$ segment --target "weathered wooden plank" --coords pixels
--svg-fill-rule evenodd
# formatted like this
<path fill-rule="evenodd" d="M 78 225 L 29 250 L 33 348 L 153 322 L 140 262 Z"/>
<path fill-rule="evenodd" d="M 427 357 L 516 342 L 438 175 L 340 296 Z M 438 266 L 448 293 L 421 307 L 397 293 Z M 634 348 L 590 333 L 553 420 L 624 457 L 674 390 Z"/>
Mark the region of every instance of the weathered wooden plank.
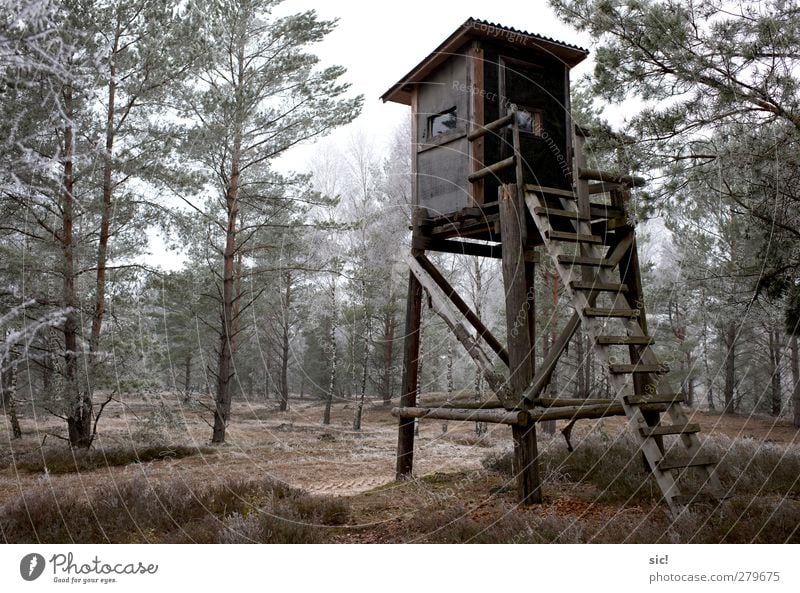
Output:
<path fill-rule="evenodd" d="M 522 410 L 490 409 L 444 408 L 410 407 L 396 407 L 391 410 L 392 415 L 401 418 L 423 418 L 462 421 L 496 423 L 525 426 L 529 421 L 527 412 Z"/>
<path fill-rule="evenodd" d="M 661 459 L 657 464 L 658 468 L 663 471 L 692 467 L 711 465 L 717 464 L 718 459 L 709 455 L 694 455 L 690 456 L 682 455 L 670 455 Z"/>
<path fill-rule="evenodd" d="M 659 425 L 654 427 L 642 428 L 639 429 L 640 434 L 645 437 L 649 437 L 671 435 L 695 433 L 700 432 L 700 424 L 690 423 L 685 424 L 667 425 Z"/>
<path fill-rule="evenodd" d="M 578 172 L 578 178 L 585 180 L 606 182 L 626 185 L 630 187 L 642 187 L 646 184 L 646 180 L 641 176 L 621 175 L 589 168 L 579 167 Z"/>
<path fill-rule="evenodd" d="M 557 241 L 572 242 L 594 244 L 602 244 L 602 237 L 594 235 L 565 232 L 549 230 L 546 233 L 547 238 L 552 241 Z"/>
<path fill-rule="evenodd" d="M 516 184 L 500 186 L 498 191 L 501 232 L 504 247 L 502 265 L 506 299 L 506 314 L 507 340 L 510 363 L 509 387 L 517 406 L 524 406 L 523 392 L 534 375 L 534 354 L 530 331 L 529 314 L 532 305 L 528 300 L 528 275 L 523 255 L 527 242 L 526 208 L 523 194 Z M 524 425 L 512 425 L 515 456 L 514 468 L 517 478 L 518 498 L 522 504 L 542 503 L 541 486 L 538 468 L 538 456 L 535 423 L 530 422 Z M 515 149 L 520 145 L 515 135 Z M 515 122 L 513 130 L 517 131 Z"/>
<path fill-rule="evenodd" d="M 627 286 L 620 283 L 614 283 L 595 281 L 573 281 L 569 283 L 573 290 L 594 291 L 624 293 L 628 290 Z"/>
<path fill-rule="evenodd" d="M 583 312 L 586 317 L 626 317 L 633 318 L 638 317 L 640 313 L 638 309 L 603 308 L 593 307 L 586 307 Z"/>
<path fill-rule="evenodd" d="M 514 166 L 516 160 L 514 156 L 512 156 L 493 164 L 483 168 L 468 176 L 468 181 L 473 182 L 498 173 L 510 167 Z"/>
<path fill-rule="evenodd" d="M 564 420 L 593 419 L 614 416 L 622 416 L 626 414 L 623 405 L 619 402 L 608 404 L 594 404 L 574 406 L 554 407 L 542 409 L 536 408 L 529 410 L 529 414 L 532 421 L 539 422 L 550 420 Z M 663 404 L 648 404 L 648 409 L 654 411 L 665 411 L 667 406 Z"/>
<path fill-rule="evenodd" d="M 547 195 L 551 195 L 573 199 L 577 197 L 575 193 L 571 191 L 562 189 L 530 184 L 526 184 L 525 189 L 527 191 Z"/>
<path fill-rule="evenodd" d="M 401 392 L 401 407 L 411 407 L 416 405 L 416 401 L 419 361 L 422 287 L 413 273 L 409 272 L 404 348 L 403 374 Z M 396 479 L 400 480 L 412 476 L 414 445 L 414 421 L 402 417 L 399 421 L 396 466 Z"/>
<path fill-rule="evenodd" d="M 537 398 L 532 402 L 535 407 L 562 407 L 586 405 L 606 405 L 619 403 L 618 400 L 605 398 Z"/>
<path fill-rule="evenodd" d="M 623 399 L 628 405 L 637 406 L 650 403 L 659 403 L 674 404 L 684 402 L 684 397 L 682 393 L 663 393 L 659 394 L 653 393 L 654 394 L 632 395 L 625 395 Z"/>
<path fill-rule="evenodd" d="M 602 335 L 596 337 L 596 342 L 601 345 L 650 345 L 654 343 L 654 338 L 647 336 L 607 335 Z"/>
<path fill-rule="evenodd" d="M 585 256 L 576 255 L 558 254 L 557 259 L 558 263 L 566 265 L 588 266 L 601 267 L 614 267 L 616 264 L 605 258 Z"/>
<path fill-rule="evenodd" d="M 468 140 L 472 142 L 484 136 L 508 125 L 514 121 L 514 115 L 510 113 L 500 118 L 483 126 L 478 127 L 467 136 Z"/>
<path fill-rule="evenodd" d="M 412 244 L 412 248 L 428 251 L 433 251 L 449 253 L 461 255 L 499 259 L 502 257 L 502 244 L 485 244 L 463 241 L 433 238 L 427 237 L 414 238 Z M 538 263 L 542 260 L 538 250 L 529 247 L 525 250 L 524 257 L 526 262 Z"/>
<path fill-rule="evenodd" d="M 616 374 L 638 373 L 657 374 L 664 374 L 669 372 L 669 368 L 667 365 L 659 364 L 645 364 L 637 363 L 635 364 L 613 364 L 609 365 L 610 372 Z"/>
<path fill-rule="evenodd" d="M 553 218 L 557 218 L 573 220 L 589 220 L 589 217 L 583 215 L 576 211 L 553 208 L 549 208 L 546 206 L 539 206 L 533 208 L 534 214 L 541 215 Z"/>

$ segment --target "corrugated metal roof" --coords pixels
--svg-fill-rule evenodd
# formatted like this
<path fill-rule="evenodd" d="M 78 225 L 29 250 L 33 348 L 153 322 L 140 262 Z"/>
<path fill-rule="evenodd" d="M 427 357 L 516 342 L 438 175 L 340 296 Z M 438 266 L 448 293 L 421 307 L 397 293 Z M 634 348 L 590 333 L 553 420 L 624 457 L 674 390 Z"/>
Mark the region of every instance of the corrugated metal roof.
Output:
<path fill-rule="evenodd" d="M 529 49 L 534 47 L 551 55 L 571 67 L 585 59 L 588 54 L 586 49 L 548 37 L 493 23 L 481 19 L 469 18 L 432 52 L 399 81 L 381 96 L 381 100 L 410 104 L 410 95 L 408 85 L 422 82 L 429 73 L 465 44 L 470 39 L 478 39 L 495 40 L 511 45 Z"/>
<path fill-rule="evenodd" d="M 481 25 L 485 25 L 499 30 L 503 30 L 511 33 L 536 38 L 546 42 L 556 44 L 588 54 L 589 53 L 587 49 L 549 37 L 525 31 L 480 19 L 469 18 L 462 26 L 468 26 L 476 24 Z"/>

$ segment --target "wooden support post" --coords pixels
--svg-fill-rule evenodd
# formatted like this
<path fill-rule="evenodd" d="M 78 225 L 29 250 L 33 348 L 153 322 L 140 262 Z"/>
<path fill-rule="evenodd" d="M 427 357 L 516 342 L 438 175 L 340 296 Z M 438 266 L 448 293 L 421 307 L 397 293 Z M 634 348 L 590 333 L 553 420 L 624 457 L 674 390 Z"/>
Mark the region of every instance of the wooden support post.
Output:
<path fill-rule="evenodd" d="M 522 396 L 533 376 L 533 353 L 529 323 L 528 276 L 523 255 L 527 242 L 524 199 L 516 184 L 499 187 L 499 205 L 501 233 L 503 248 L 502 266 L 506 299 L 506 324 L 510 374 L 509 385 L 514 399 L 521 408 L 528 408 Z M 514 470 L 516 474 L 519 500 L 523 504 L 542 503 L 541 487 L 538 466 L 538 456 L 535 423 L 530 420 L 524 425 L 512 426 L 515 455 Z"/>
<path fill-rule="evenodd" d="M 420 341 L 421 309 L 422 305 L 422 288 L 415 275 L 409 271 L 408 289 L 404 343 L 404 356 L 403 375 L 400 406 L 405 407 L 412 407 L 416 405 Z M 411 477 L 413 468 L 414 436 L 415 419 L 406 417 L 399 420 L 396 473 L 397 480 Z"/>

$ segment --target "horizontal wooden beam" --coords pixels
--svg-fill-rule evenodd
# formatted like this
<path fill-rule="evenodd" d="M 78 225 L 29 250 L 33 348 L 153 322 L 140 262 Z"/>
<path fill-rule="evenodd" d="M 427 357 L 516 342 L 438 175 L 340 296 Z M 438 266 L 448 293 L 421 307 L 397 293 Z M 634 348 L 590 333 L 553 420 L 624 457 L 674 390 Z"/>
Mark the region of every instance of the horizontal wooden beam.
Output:
<path fill-rule="evenodd" d="M 467 139 L 471 142 L 488 134 L 506 126 L 513 122 L 514 116 L 512 112 L 488 124 L 477 128 L 468 134 Z"/>
<path fill-rule="evenodd" d="M 641 187 L 646 185 L 646 181 L 642 176 L 621 175 L 588 168 L 580 168 L 578 171 L 578 176 L 580 179 L 604 182 L 624 184 L 630 187 Z"/>
<path fill-rule="evenodd" d="M 471 256 L 498 259 L 502 258 L 502 248 L 501 244 L 485 244 L 454 240 L 418 236 L 413 239 L 412 244 L 412 248 L 426 251 L 432 251 Z M 525 252 L 525 261 L 534 263 L 538 263 L 542 260 L 538 250 L 529 247 Z"/>
<path fill-rule="evenodd" d="M 493 174 L 496 174 L 510 167 L 514 166 L 516 158 L 512 156 L 491 165 L 483 168 L 469 175 L 468 176 L 468 181 L 473 182 Z"/>
<path fill-rule="evenodd" d="M 488 409 L 480 409 L 476 410 L 470 409 L 444 408 L 404 407 L 396 407 L 391 410 L 392 415 L 401 418 L 423 418 L 458 421 L 472 421 L 513 425 L 526 425 L 528 421 L 528 413 L 522 410 Z"/>
<path fill-rule="evenodd" d="M 535 408 L 529 411 L 530 419 L 536 422 L 552 420 L 566 420 L 593 419 L 614 416 L 625 416 L 625 410 L 621 402 L 616 402 L 611 404 L 594 404 L 573 406 L 555 407 L 545 409 Z M 664 404 L 648 404 L 639 406 L 639 410 L 650 412 L 665 412 L 668 406 Z"/>
<path fill-rule="evenodd" d="M 590 404 L 607 405 L 618 403 L 618 400 L 603 398 L 536 398 L 533 402 L 534 406 L 543 407 L 562 407 L 586 405 Z"/>

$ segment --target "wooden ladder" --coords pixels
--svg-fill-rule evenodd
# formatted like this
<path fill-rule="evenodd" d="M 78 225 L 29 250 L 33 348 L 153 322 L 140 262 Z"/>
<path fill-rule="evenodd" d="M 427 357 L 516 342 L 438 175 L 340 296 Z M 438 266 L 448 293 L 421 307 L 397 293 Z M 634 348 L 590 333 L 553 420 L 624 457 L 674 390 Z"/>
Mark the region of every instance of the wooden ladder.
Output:
<path fill-rule="evenodd" d="M 704 500 L 724 498 L 716 471 L 717 460 L 702 452 L 698 424 L 690 422 L 682 406 L 683 395 L 672 390 L 665 377 L 669 369 L 660 363 L 652 348 L 654 341 L 644 330 L 639 319 L 642 309 L 626 300 L 627 285 L 620 282 L 620 263 L 634 239 L 633 231 L 611 249 L 603 237 L 593 234 L 591 221 L 604 218 L 590 203 L 589 176 L 603 185 L 612 178 L 634 180 L 638 178 L 612 175 L 587 169 L 582 150 L 583 138 L 575 134 L 574 191 L 524 184 L 516 106 L 511 105 L 507 114 L 492 123 L 477 127 L 467 136 L 470 143 L 486 135 L 510 128 L 513 155 L 489 166 L 473 161 L 473 171 L 467 179 L 473 184 L 512 168 L 517 190 L 523 192 L 525 202 L 576 312 L 565 331 L 563 343 L 554 357 L 542 365 L 551 369 L 573 332 L 582 324 L 589 334 L 595 352 L 608 373 L 612 385 L 632 426 L 638 443 L 671 511 L 677 515 L 687 505 Z M 678 483 L 691 467 L 699 470 L 705 479 L 699 492 L 687 495 L 681 492 Z M 525 392 L 535 398 L 549 379 L 549 372 L 543 372 Z M 668 420 L 660 416 L 657 424 L 649 425 L 645 414 L 667 414 Z M 664 437 L 678 436 L 669 448 L 664 446 Z M 623 347 L 625 362 L 620 362 L 617 351 Z M 644 381 L 632 381 L 634 375 L 644 376 Z M 637 390 L 635 385 L 647 385 L 646 389 Z M 606 304 L 598 305 L 598 300 L 606 300 Z"/>
<path fill-rule="evenodd" d="M 681 404 L 683 396 L 671 389 L 665 377 L 669 369 L 660 363 L 652 348 L 653 338 L 647 335 L 639 321 L 640 309 L 632 307 L 626 298 L 627 286 L 620 282 L 619 267 L 626 245 L 618 245 L 614 250 L 605 245 L 603 237 L 593 234 L 591 224 L 592 216 L 589 199 L 589 184 L 576 174 L 576 193 L 538 186 L 522 186 L 523 180 L 518 178 L 518 187 L 523 187 L 525 202 L 540 233 L 547 253 L 551 258 L 582 325 L 588 333 L 597 356 L 608 372 L 611 383 L 632 425 L 640 448 L 672 512 L 676 515 L 688 504 L 702 500 L 722 498 L 722 490 L 715 471 L 717 460 L 703 453 L 698 435 L 700 426 L 690 422 Z M 706 479 L 700 492 L 689 495 L 682 494 L 677 483 L 689 468 L 697 468 Z M 656 426 L 648 425 L 641 405 L 664 404 L 668 422 L 662 416 Z M 639 373 L 655 378 L 642 393 L 635 390 L 632 376 Z M 577 166 L 582 164 L 582 142 L 576 138 L 575 146 Z M 679 437 L 670 447 L 664 447 L 663 437 L 672 435 Z M 624 348 L 624 363 L 619 360 L 619 348 Z M 572 232 L 563 230 L 565 226 L 567 220 Z M 557 219 L 560 230 L 555 230 L 553 223 Z M 634 235 L 632 230 L 627 245 L 631 244 Z M 607 304 L 597 305 L 599 300 L 606 300 Z M 617 269 L 617 280 L 612 276 Z"/>

